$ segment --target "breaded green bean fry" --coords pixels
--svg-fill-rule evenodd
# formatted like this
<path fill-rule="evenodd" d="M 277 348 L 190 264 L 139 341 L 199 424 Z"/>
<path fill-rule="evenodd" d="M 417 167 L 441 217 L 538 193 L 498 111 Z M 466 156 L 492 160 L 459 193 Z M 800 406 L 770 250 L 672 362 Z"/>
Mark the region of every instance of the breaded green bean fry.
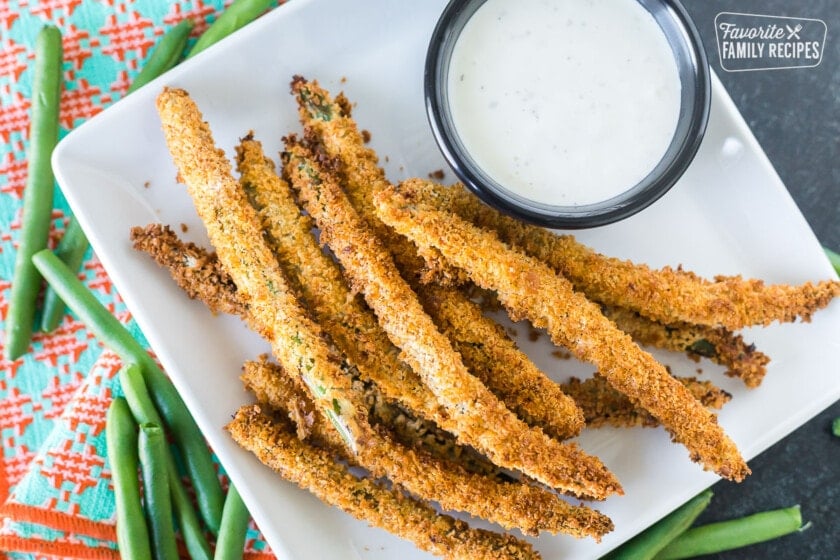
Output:
<path fill-rule="evenodd" d="M 291 87 L 298 99 L 300 117 L 308 136 L 317 141 L 327 157 L 321 159 L 326 165 L 330 159 L 339 163 L 336 173 L 353 208 L 387 247 L 403 277 L 418 296 L 425 310 L 444 334 L 453 341 L 458 351 L 465 350 L 462 354 L 465 364 L 497 396 L 513 411 L 532 426 L 539 426 L 549 434 L 560 439 L 577 435 L 583 427 L 583 416 L 572 401 L 527 358 L 492 320 L 482 315 L 479 308 L 457 289 L 425 282 L 431 278 L 414 246 L 376 218 L 372 195 L 390 185 L 378 164 L 376 153 L 366 146 L 362 135 L 349 113 L 349 103 L 343 98 L 334 100 L 317 84 L 296 76 Z M 458 280 L 464 276 L 462 272 L 446 265 L 435 251 L 427 251 L 426 258 L 431 257 L 440 269 L 434 278 L 445 282 Z"/>
<path fill-rule="evenodd" d="M 722 327 L 711 327 L 680 322 L 666 325 L 646 318 L 636 312 L 621 308 L 602 305 L 602 310 L 608 318 L 640 344 L 685 353 L 694 358 L 705 357 L 716 363 L 726 367 L 725 375 L 742 379 L 747 387 L 754 388 L 760 384 L 766 373 L 766 367 L 770 360 L 768 356 L 745 343 L 742 336 L 737 335 Z"/>
<path fill-rule="evenodd" d="M 757 279 L 745 279 L 739 276 L 718 276 L 712 282 L 684 269 L 667 267 L 655 270 L 646 265 L 604 256 L 581 244 L 569 235 L 557 235 L 547 230 L 507 217 L 485 205 L 459 185 L 449 188 L 437 185 L 426 190 L 431 196 L 425 201 L 446 209 L 479 226 L 494 231 L 501 240 L 518 248 L 563 274 L 576 288 L 592 300 L 603 304 L 630 309 L 664 324 L 680 322 L 737 330 L 750 325 L 767 325 L 775 321 L 794 321 L 797 317 L 805 320 L 840 294 L 840 282 L 831 280 L 797 285 L 768 285 Z"/>
<path fill-rule="evenodd" d="M 295 436 L 293 429 L 270 419 L 255 406 L 241 408 L 226 429 L 239 445 L 255 454 L 259 460 L 288 480 L 311 492 L 323 501 L 375 526 L 383 528 L 411 542 L 424 551 L 456 560 L 536 559 L 540 557 L 529 544 L 514 537 L 479 529 L 471 529 L 466 523 L 438 513 L 428 505 L 401 494 L 398 489 L 388 488 L 368 478 L 357 478 L 342 465 L 334 461 L 330 453 L 304 443 Z"/>
<path fill-rule="evenodd" d="M 725 478 L 741 482 L 750 471 L 733 441 L 723 431 L 714 415 L 707 410 L 649 354 L 641 350 L 631 339 L 603 315 L 599 307 L 574 290 L 570 283 L 545 264 L 504 244 L 491 232 L 482 230 L 451 213 L 442 211 L 419 200 L 428 183 L 418 180 L 404 182 L 400 188 L 384 191 L 375 198 L 380 218 L 419 246 L 434 246 L 453 265 L 463 268 L 478 286 L 494 291 L 514 319 L 528 318 L 537 328 L 545 328 L 555 343 L 567 348 L 580 359 L 594 363 L 610 384 L 647 410 L 669 430 L 675 439 L 687 447 L 692 458 Z"/>
<path fill-rule="evenodd" d="M 387 428 L 402 445 L 426 451 L 440 458 L 457 463 L 469 472 L 507 479 L 498 468 L 471 448 L 459 445 L 453 436 L 433 423 L 416 418 L 413 414 L 397 404 L 384 399 L 374 384 L 364 384 L 365 400 L 369 405 L 371 424 Z M 248 361 L 244 364 L 240 378 L 248 391 L 254 394 L 259 403 L 267 403 L 275 409 L 286 408 L 297 427 L 299 438 L 306 439 L 310 434 L 315 409 L 310 399 L 301 399 L 299 388 L 285 381 L 287 375 L 278 364 L 269 362 L 264 355 L 258 360 Z"/>
<path fill-rule="evenodd" d="M 365 462 L 366 458 L 361 452 L 359 459 L 347 455 L 341 448 L 341 443 L 329 425 L 314 412 L 314 407 L 305 394 L 285 374 L 266 376 L 264 371 L 251 371 L 246 381 L 252 387 L 260 402 L 264 397 L 271 408 L 283 411 L 297 423 L 297 433 L 308 431 L 310 439 L 320 447 L 331 450 L 351 463 L 366 467 L 376 476 L 390 475 L 395 472 L 411 474 L 401 476 L 400 484 L 416 496 L 438 502 L 445 510 L 461 510 L 497 523 L 508 529 L 517 528 L 526 534 L 537 535 L 542 531 L 566 533 L 580 538 L 588 536 L 597 539 L 613 529 L 612 522 L 605 516 L 585 506 L 572 506 L 544 488 L 517 481 L 503 481 L 493 477 L 467 472 L 459 464 L 435 458 L 419 449 L 406 448 L 392 441 L 390 431 L 383 427 L 378 430 L 380 436 L 374 461 Z M 390 463 L 399 462 L 399 467 Z"/>
<path fill-rule="evenodd" d="M 289 279 L 309 305 L 320 324 L 364 377 L 378 384 L 386 394 L 451 431 L 452 423 L 440 410 L 434 396 L 411 369 L 398 359 L 398 353 L 378 324 L 375 316 L 348 287 L 336 263 L 322 251 L 312 234 L 312 219 L 301 214 L 288 184 L 277 176 L 271 162 L 266 159 L 259 142 L 246 137 L 237 149 L 237 160 L 243 186 L 260 214 L 271 245 Z M 525 356 L 494 322 L 481 314 L 480 309 L 454 290 L 419 286 L 425 296 L 422 300 L 426 309 L 453 340 L 469 367 L 515 412 L 532 425 L 539 425 L 548 434 L 561 439 L 576 435 L 583 425 L 583 418 L 574 403 Z"/>
<path fill-rule="evenodd" d="M 167 88 L 158 96 L 157 106 L 169 150 L 222 263 L 236 284 L 242 300 L 248 304 L 253 328 L 270 342 L 273 352 L 288 371 L 293 372 L 308 386 L 315 400 L 340 431 L 347 445 L 353 450 L 365 444 L 370 435 L 362 414 L 350 400 L 348 394 L 351 390 L 349 377 L 340 369 L 337 357 L 324 338 L 320 327 L 312 321 L 296 299 L 263 238 L 258 215 L 248 202 L 238 183 L 233 177 L 230 163 L 215 145 L 209 127 L 203 120 L 199 109 L 184 90 Z"/>
<path fill-rule="evenodd" d="M 352 457 L 365 467 L 381 476 L 386 476 L 416 494 L 440 502 L 444 507 L 479 512 L 486 517 L 510 526 L 524 518 L 517 509 L 513 520 L 504 517 L 512 510 L 499 503 L 473 499 L 465 499 L 455 490 L 470 489 L 477 484 L 462 472 L 444 469 L 439 463 L 394 443 L 386 435 L 373 432 L 368 424 L 359 396 L 352 387 L 346 364 L 335 358 L 329 361 L 319 356 L 330 356 L 330 348 L 315 324 L 308 319 L 270 254 L 261 234 L 257 217 L 230 175 L 229 164 L 215 148 L 207 126 L 202 120 L 196 106 L 182 90 L 164 90 L 158 104 L 169 147 L 189 190 L 222 262 L 235 281 L 240 292 L 248 295 L 251 321 L 272 343 L 272 347 L 285 368 L 306 381 L 307 375 L 320 375 L 323 382 L 334 388 L 341 384 L 341 403 L 334 398 L 329 406 L 319 403 L 319 410 L 338 430 Z M 290 344 L 286 335 L 291 327 L 302 343 Z M 314 387 L 314 401 L 323 400 L 323 389 Z M 596 461 L 588 461 L 583 467 L 600 466 Z M 348 433 L 345 426 L 352 426 L 359 431 Z M 510 499 L 518 499 L 521 493 L 511 493 Z M 573 456 L 584 458 L 581 452 Z"/>
<path fill-rule="evenodd" d="M 320 229 L 322 241 L 328 245 L 341 263 L 353 286 L 362 293 L 392 342 L 403 350 L 403 358 L 422 378 L 441 404 L 458 423 L 457 436 L 463 440 L 476 441 L 476 448 L 500 466 L 519 470 L 550 486 L 583 497 L 602 498 L 622 490 L 619 483 L 599 460 L 585 454 L 576 444 L 562 444 L 546 436 L 541 430 L 530 428 L 514 415 L 476 378 L 468 372 L 460 357 L 423 309 L 416 295 L 399 274 L 390 254 L 356 213 L 332 176 L 307 155 L 301 146 L 289 146 L 294 152 L 284 153 L 285 170 L 305 207 Z"/>
<path fill-rule="evenodd" d="M 611 387 L 604 378 L 597 374 L 583 381 L 574 377 L 562 384 L 563 390 L 574 399 L 584 412 L 588 428 L 596 428 L 604 426 L 625 427 L 641 426 L 648 427 L 658 426 L 659 422 L 646 410 L 636 405 L 624 394 Z M 719 409 L 731 399 L 731 395 L 707 381 L 700 381 L 692 377 L 676 377 L 702 405 L 714 409 Z"/>

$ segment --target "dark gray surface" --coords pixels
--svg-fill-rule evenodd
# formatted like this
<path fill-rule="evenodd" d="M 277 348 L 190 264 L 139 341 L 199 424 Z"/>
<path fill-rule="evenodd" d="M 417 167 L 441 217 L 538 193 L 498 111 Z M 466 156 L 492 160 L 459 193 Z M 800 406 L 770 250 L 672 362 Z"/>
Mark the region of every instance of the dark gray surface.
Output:
<path fill-rule="evenodd" d="M 825 245 L 840 251 L 840 90 L 840 0 L 811 0 L 807 2 L 742 0 L 682 0 L 704 39 L 711 67 L 715 70 L 819 239 Z M 809 530 L 775 541 L 705 558 L 734 559 L 840 559 L 840 439 L 831 435 L 831 420 L 840 416 L 840 403 L 836 403 L 820 415 L 751 462 L 752 476 L 740 484 L 721 482 L 714 486 L 715 497 L 710 507 L 697 522 L 702 523 L 738 517 L 759 511 L 800 504 L 804 519 L 813 523 Z M 823 19 L 828 31 L 822 63 L 816 68 L 730 73 L 722 70 L 718 57 L 714 26 L 715 15 L 722 11 Z"/>

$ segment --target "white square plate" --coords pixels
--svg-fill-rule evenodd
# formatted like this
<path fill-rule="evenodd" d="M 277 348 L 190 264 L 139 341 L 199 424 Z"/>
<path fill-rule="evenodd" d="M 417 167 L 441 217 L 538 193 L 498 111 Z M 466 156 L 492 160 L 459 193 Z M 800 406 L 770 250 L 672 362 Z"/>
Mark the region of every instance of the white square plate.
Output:
<path fill-rule="evenodd" d="M 232 442 L 222 429 L 238 406 L 249 400 L 238 379 L 241 364 L 269 348 L 234 318 L 212 316 L 201 304 L 188 300 L 162 269 L 130 247 L 129 227 L 157 221 L 188 228 L 187 238 L 206 244 L 206 237 L 184 188 L 175 182 L 176 175 L 161 134 L 153 100 L 164 84 L 186 88 L 194 97 L 212 128 L 218 144 L 231 156 L 236 140 L 252 129 L 271 155 L 280 149 L 282 135 L 298 130 L 295 104 L 287 86 L 295 73 L 317 80 L 336 93 L 342 88 L 357 105 L 355 115 L 361 127 L 372 132 L 372 141 L 393 181 L 445 168 L 425 119 L 422 95 L 423 62 L 427 42 L 444 2 L 439 0 L 421 2 L 294 0 L 108 109 L 69 135 L 55 151 L 53 162 L 61 186 L 101 260 L 231 476 L 278 556 L 291 559 L 358 558 L 426 558 L 410 544 L 328 507 L 275 475 Z M 676 187 L 653 207 L 619 224 L 578 234 L 582 240 L 605 253 L 660 266 L 681 264 L 703 275 L 741 274 L 776 282 L 796 283 L 833 277 L 819 244 L 719 82 L 715 78 L 713 108 L 706 138 L 694 164 Z M 840 304 L 834 303 L 809 323 L 750 330 L 746 335 L 773 358 L 765 384 L 752 392 L 719 374 L 719 368 L 703 363 L 705 374 L 734 394 L 719 420 L 750 459 L 840 397 L 840 381 L 834 359 L 840 349 Z M 612 430 L 589 430 L 578 439 L 585 449 L 601 457 L 622 481 L 627 495 L 595 505 L 615 520 L 616 529 L 601 545 L 564 536 L 545 536 L 533 541 L 546 558 L 596 558 L 656 520 L 717 479 L 689 461 L 684 447 L 671 444 L 665 432 L 658 429 Z M 592 367 L 551 358 L 545 337 L 533 344 L 524 335 L 518 341 L 548 373 L 558 379 L 592 372 Z M 660 356 L 679 373 L 691 376 L 699 365 L 673 354 Z"/>

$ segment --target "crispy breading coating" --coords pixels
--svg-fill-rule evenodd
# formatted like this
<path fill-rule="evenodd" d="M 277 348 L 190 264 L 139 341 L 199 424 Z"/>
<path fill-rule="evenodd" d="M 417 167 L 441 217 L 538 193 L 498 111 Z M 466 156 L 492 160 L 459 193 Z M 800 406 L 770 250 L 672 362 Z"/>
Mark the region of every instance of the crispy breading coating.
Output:
<path fill-rule="evenodd" d="M 332 249 L 355 289 L 362 293 L 392 342 L 402 350 L 403 357 L 422 378 L 457 424 L 457 436 L 463 441 L 475 442 L 475 447 L 498 465 L 520 471 L 552 487 L 580 496 L 600 498 L 621 490 L 617 480 L 596 458 L 587 455 L 574 444 L 561 444 L 538 429 L 530 428 L 514 415 L 476 378 L 468 372 L 459 355 L 425 312 L 415 294 L 399 274 L 390 254 L 356 213 L 335 179 L 315 161 L 308 157 L 301 146 L 292 144 L 284 155 L 284 170 L 307 210 L 320 229 L 322 241 Z"/>
<path fill-rule="evenodd" d="M 408 447 L 422 450 L 451 462 L 459 463 L 467 471 L 504 480 L 512 480 L 509 476 L 471 448 L 459 445 L 451 434 L 442 430 L 432 422 L 416 418 L 412 413 L 394 402 L 385 399 L 373 383 L 364 383 L 360 380 L 354 380 L 354 385 L 360 384 L 369 408 L 371 423 L 388 429 L 397 442 Z M 270 363 L 264 355 L 258 360 L 245 362 L 241 377 L 246 388 L 256 396 L 258 401 L 272 404 L 273 408 L 280 408 L 283 402 L 292 420 L 297 424 L 299 437 L 306 439 L 314 422 L 314 406 L 309 398 L 299 398 L 300 390 L 293 384 L 286 382 L 288 376 L 278 364 Z"/>
<path fill-rule="evenodd" d="M 471 514 L 500 523 L 505 528 L 518 528 L 526 534 L 537 535 L 540 531 L 561 532 L 581 538 L 588 536 L 598 539 L 613 528 L 612 522 L 605 516 L 585 506 L 572 506 L 546 489 L 516 481 L 503 481 L 496 478 L 467 472 L 458 464 L 434 459 L 421 450 L 405 450 L 392 442 L 390 432 L 383 427 L 379 431 L 382 438 L 377 450 L 379 457 L 374 465 L 381 465 L 391 461 L 400 461 L 402 471 L 413 470 L 417 473 L 409 478 L 413 481 L 425 481 L 420 491 L 406 487 L 410 492 L 438 502 L 443 509 L 463 509 L 463 504 L 471 503 Z M 275 368 L 253 366 L 246 369 L 243 379 L 255 392 L 257 399 L 276 409 L 286 411 L 295 420 L 301 418 L 315 443 L 357 464 L 356 458 L 347 455 L 333 429 L 319 415 L 292 410 L 286 402 L 304 411 L 314 412 L 314 406 L 305 404 L 309 399 L 286 374 Z M 372 473 L 377 476 L 388 475 L 384 470 L 373 468 Z"/>
<path fill-rule="evenodd" d="M 316 152 L 322 165 L 335 171 L 342 177 L 342 185 L 354 209 L 388 248 L 403 277 L 418 296 L 425 310 L 461 353 L 466 366 L 513 411 L 532 426 L 541 426 L 548 434 L 561 439 L 578 434 L 583 426 L 583 414 L 567 396 L 530 361 L 491 319 L 482 315 L 479 307 L 459 290 L 428 282 L 430 276 L 414 246 L 380 221 L 374 213 L 373 194 L 390 185 L 378 163 L 376 152 L 367 147 L 355 121 L 349 115 L 347 102 L 331 101 L 328 93 L 313 82 L 296 77 L 291 86 L 300 104 L 300 115 L 308 136 L 322 145 L 324 152 Z M 430 250 L 425 257 L 431 260 L 443 279 L 454 281 L 463 273 L 447 265 Z"/>
<path fill-rule="evenodd" d="M 742 337 L 722 327 L 711 327 L 680 322 L 666 325 L 646 318 L 633 311 L 610 306 L 602 306 L 602 312 L 622 330 L 628 333 L 640 344 L 686 353 L 693 358 L 705 357 L 716 363 L 726 367 L 725 375 L 742 379 L 747 387 L 754 388 L 760 385 L 766 373 L 769 357 L 756 349 L 754 345 L 745 343 Z"/>
<path fill-rule="evenodd" d="M 258 212 L 272 248 L 293 283 L 319 322 L 348 359 L 365 378 L 375 382 L 388 397 L 402 402 L 412 410 L 446 428 L 449 417 L 416 373 L 399 359 L 399 351 L 390 341 L 379 325 L 375 316 L 359 297 L 351 292 L 337 264 L 323 252 L 312 234 L 312 219 L 300 212 L 289 185 L 275 173 L 273 163 L 266 159 L 259 142 L 246 138 L 237 149 L 237 163 L 241 176 L 241 182 Z"/>
<path fill-rule="evenodd" d="M 454 349 L 460 354 L 469 371 L 485 384 L 511 410 L 531 426 L 539 426 L 547 435 L 561 440 L 577 434 L 584 425 L 584 416 L 578 405 L 553 381 L 544 374 L 515 344 L 500 325 L 482 314 L 480 307 L 467 300 L 464 294 L 452 288 L 439 288 L 428 286 L 419 286 L 420 302 L 442 332 L 448 336 Z"/>
<path fill-rule="evenodd" d="M 289 279 L 312 309 L 315 317 L 339 348 L 366 378 L 378 384 L 389 397 L 400 400 L 418 413 L 448 429 L 453 427 L 433 395 L 414 371 L 399 359 L 399 351 L 394 347 L 370 310 L 356 294 L 351 293 L 337 264 L 322 251 L 312 234 L 311 218 L 301 214 L 288 184 L 275 174 L 273 163 L 266 159 L 259 142 L 246 137 L 237 149 L 237 162 L 243 184 L 260 215 L 269 241 Z M 421 298 L 424 307 L 437 321 L 438 326 L 452 339 L 470 369 L 510 408 L 531 425 L 540 426 L 549 435 L 562 439 L 578 434 L 583 425 L 583 416 L 571 400 L 522 353 L 495 322 L 482 315 L 480 309 L 454 290 L 417 285 L 425 297 Z"/>
<path fill-rule="evenodd" d="M 604 256 L 581 244 L 572 235 L 557 235 L 549 231 L 508 217 L 485 205 L 460 185 L 445 187 L 437 185 L 426 190 L 435 196 L 426 200 L 486 229 L 493 230 L 501 240 L 518 248 L 555 269 L 572 282 L 575 288 L 599 303 L 630 309 L 661 323 L 684 322 L 734 330 L 753 325 L 767 325 L 775 321 L 788 322 L 800 318 L 806 322 L 814 312 L 824 307 L 840 294 L 840 282 L 829 280 L 799 285 L 768 285 L 758 279 L 745 279 L 740 276 L 716 276 L 712 282 L 686 270 L 670 268 L 652 269 L 646 265 Z"/>
<path fill-rule="evenodd" d="M 673 351 L 686 353 L 689 358 L 699 362 L 701 356 L 726 367 L 725 375 L 741 379 L 747 387 L 754 388 L 760 385 L 765 375 L 770 358 L 756 349 L 755 345 L 745 343 L 742 336 L 721 327 L 716 328 L 686 323 L 663 324 L 644 317 L 633 311 L 617 307 L 601 305 L 602 312 L 621 329 L 642 345 Z M 471 299 L 478 301 L 483 312 L 495 312 L 502 308 L 494 292 L 483 289 L 470 282 L 461 286 Z"/>
<path fill-rule="evenodd" d="M 134 228 L 132 235 L 136 239 L 135 248 L 145 251 L 159 264 L 168 268 L 174 278 L 183 289 L 214 311 L 235 312 L 247 320 L 247 307 L 239 301 L 235 285 L 214 254 L 202 248 L 183 241 L 167 226 L 154 224 L 141 228 Z M 457 444 L 453 436 L 430 421 L 415 418 L 411 413 L 386 400 L 374 386 L 365 386 L 365 399 L 374 422 L 389 426 L 402 444 L 416 448 L 421 448 L 450 460 L 462 463 L 468 471 L 503 476 L 498 468 L 472 449 Z M 271 387 L 266 380 L 274 366 L 264 361 L 246 363 L 243 379 L 250 390 L 255 391 L 258 386 L 264 391 Z M 289 404 L 290 412 L 295 414 L 300 438 L 306 437 L 306 420 L 313 412 L 304 410 L 303 401 Z M 271 398 L 266 393 L 257 393 L 258 398 L 263 401 L 275 401 L 285 398 L 275 394 Z M 248 385 L 250 378 L 258 379 L 259 383 Z M 386 377 L 394 370 L 381 372 Z M 398 365 L 403 364 L 395 358 L 394 362 Z"/>
<path fill-rule="evenodd" d="M 182 241 L 168 226 L 153 224 L 144 228 L 135 228 L 138 241 L 135 247 L 148 253 L 162 266 L 169 268 L 179 285 L 214 311 L 245 313 L 248 309 L 238 301 L 233 282 L 222 268 L 215 256 L 204 249 Z M 370 413 L 374 422 L 389 427 L 400 442 L 407 446 L 425 449 L 434 454 L 460 463 L 469 471 L 484 474 L 498 474 L 498 468 L 471 449 L 458 445 L 448 432 L 442 431 L 434 423 L 415 418 L 411 413 L 387 401 L 372 387 L 366 387 L 366 397 L 371 406 Z M 660 425 L 650 414 L 636 407 L 623 395 L 613 389 L 599 376 L 583 381 L 573 379 L 561 386 L 583 411 L 589 428 L 610 425 L 618 427 L 639 425 L 654 426 Z M 262 360 L 245 364 L 242 377 L 248 389 L 256 394 L 258 400 L 266 402 L 281 402 L 292 397 L 287 394 L 277 394 L 278 387 L 268 382 L 269 377 L 279 374 L 273 368 L 280 367 Z M 731 398 L 729 394 L 715 387 L 709 382 L 696 381 L 686 386 L 707 407 L 718 409 Z M 300 400 L 287 405 L 298 427 L 300 438 L 306 438 L 305 426 L 311 421 L 312 411 L 307 409 Z M 679 378 L 685 384 L 687 379 Z"/>
<path fill-rule="evenodd" d="M 562 385 L 564 391 L 575 399 L 579 406 L 583 409 L 588 427 L 596 428 L 604 426 L 623 427 L 632 427 L 636 426 L 653 427 L 661 424 L 647 411 L 633 404 L 628 397 L 610 386 L 604 378 L 597 374 L 585 381 L 574 377 Z M 705 406 L 714 409 L 719 409 L 731 399 L 731 395 L 708 381 L 700 381 L 693 377 L 677 377 L 678 381 L 683 384 L 696 399 Z"/>
<path fill-rule="evenodd" d="M 300 76 L 294 76 L 291 85 L 291 90 L 298 100 L 300 120 L 309 139 L 322 144 L 326 151 L 318 163 L 334 172 L 338 161 L 348 176 L 347 194 L 357 211 L 364 214 L 364 209 L 373 207 L 372 195 L 389 184 L 383 171 L 378 165 L 378 157 L 375 151 L 365 145 L 364 138 L 350 114 L 350 102 L 340 93 L 334 101 L 328 92 L 319 86 L 317 81 L 308 81 Z M 459 283 L 467 279 L 462 272 L 447 265 L 443 259 L 435 259 L 433 251 L 423 257 L 419 256 L 413 247 L 380 222 L 372 215 L 363 217 L 374 231 L 390 249 L 407 280 L 412 280 L 407 276 L 418 277 L 431 284 Z M 426 266 L 426 260 L 434 264 L 430 267 Z"/>
<path fill-rule="evenodd" d="M 340 369 L 340 361 L 323 337 L 320 327 L 309 318 L 284 278 L 271 251 L 263 239 L 259 218 L 232 175 L 231 166 L 223 151 L 216 147 L 209 126 L 204 122 L 197 106 L 183 89 L 166 88 L 157 98 L 157 106 L 168 148 L 198 212 L 221 262 L 236 284 L 240 299 L 247 304 L 252 328 L 270 342 L 273 353 L 289 372 L 294 372 L 307 386 L 321 409 L 332 419 L 351 449 L 365 445 L 370 437 L 370 428 L 364 421 L 365 416 L 350 399 L 352 390 L 350 377 Z"/>
<path fill-rule="evenodd" d="M 613 387 L 625 394 L 636 404 L 646 409 L 668 429 L 674 438 L 689 449 L 692 459 L 729 480 L 741 481 L 750 471 L 735 445 L 717 423 L 716 417 L 706 409 L 650 355 L 639 348 L 629 336 L 603 315 L 599 307 L 574 290 L 569 282 L 541 261 L 510 248 L 489 231 L 482 230 L 451 213 L 442 211 L 422 201 L 422 195 L 429 195 L 428 182 L 411 179 L 396 189 L 384 191 L 375 197 L 379 216 L 388 224 L 420 246 L 433 246 L 452 264 L 470 273 L 471 280 L 483 288 L 495 290 L 500 300 L 514 319 L 527 318 L 538 328 L 546 328 L 554 342 L 567 348 L 580 359 L 594 363 Z"/>
<path fill-rule="evenodd" d="M 402 494 L 398 488 L 390 488 L 369 478 L 357 478 L 343 465 L 334 461 L 329 452 L 315 448 L 298 439 L 291 428 L 266 416 L 258 406 L 245 406 L 238 411 L 227 429 L 233 438 L 241 447 L 252 452 L 263 463 L 288 480 L 309 491 L 328 504 L 336 506 L 355 517 L 386 530 L 414 543 L 420 549 L 445 558 L 464 560 L 536 559 L 540 557 L 529 544 L 510 535 L 470 528 L 465 522 L 438 513 L 428 505 Z"/>
<path fill-rule="evenodd" d="M 168 269 L 172 277 L 191 299 L 197 299 L 209 307 L 215 313 L 226 313 L 244 316 L 248 308 L 238 297 L 235 284 L 219 262 L 217 256 L 190 242 L 183 242 L 168 225 L 150 224 L 144 227 L 132 227 L 131 238 L 134 248 L 150 255 L 159 265 Z"/>
<path fill-rule="evenodd" d="M 197 107 L 182 90 L 165 90 L 158 99 L 159 110 L 170 150 L 222 262 L 237 285 L 240 295 L 248 302 L 252 321 L 272 343 L 273 350 L 284 367 L 306 382 L 319 405 L 318 412 L 324 415 L 324 425 L 333 425 L 332 444 L 348 446 L 350 454 L 358 463 L 379 476 L 386 476 L 419 496 L 436 501 L 446 508 L 462 510 L 481 515 L 506 527 L 520 527 L 535 534 L 541 530 L 576 530 L 575 525 L 543 526 L 556 520 L 543 518 L 531 519 L 522 516 L 528 510 L 516 504 L 522 492 L 495 493 L 502 503 L 489 503 L 480 499 L 488 493 L 480 484 L 484 479 L 457 469 L 447 469 L 436 459 L 396 444 L 386 435 L 371 429 L 359 394 L 353 389 L 347 367 L 333 356 L 327 341 L 298 304 L 295 294 L 288 285 L 262 236 L 258 217 L 230 174 L 229 163 L 215 147 L 206 124 L 202 122 Z M 566 514 L 558 516 L 561 524 L 576 518 Z M 322 402 L 325 394 L 333 397 L 325 406 Z M 339 401 L 335 391 L 336 385 L 341 389 Z"/>

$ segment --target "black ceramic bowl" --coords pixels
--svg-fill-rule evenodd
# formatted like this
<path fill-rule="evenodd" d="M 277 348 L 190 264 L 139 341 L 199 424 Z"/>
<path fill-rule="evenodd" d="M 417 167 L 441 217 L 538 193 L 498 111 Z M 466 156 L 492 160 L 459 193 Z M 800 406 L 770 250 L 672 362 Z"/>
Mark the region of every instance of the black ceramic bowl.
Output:
<path fill-rule="evenodd" d="M 614 222 L 636 213 L 653 203 L 670 189 L 684 173 L 696 154 L 706 129 L 711 99 L 710 72 L 698 32 L 678 0 L 635 0 L 650 13 L 665 35 L 676 61 L 681 87 L 680 109 L 676 129 L 670 145 L 656 167 L 637 184 L 621 194 L 597 203 L 568 206 L 554 206 L 528 200 L 510 191 L 493 179 L 475 163 L 459 137 L 454 124 L 448 94 L 448 77 L 451 56 L 462 28 L 486 0 L 451 0 L 443 12 L 432 35 L 427 54 L 424 78 L 426 109 L 435 138 L 445 158 L 463 183 L 488 204 L 506 213 L 532 223 L 548 227 L 573 229 L 598 226 Z M 563 177 L 557 177 L 558 184 L 562 184 Z"/>

